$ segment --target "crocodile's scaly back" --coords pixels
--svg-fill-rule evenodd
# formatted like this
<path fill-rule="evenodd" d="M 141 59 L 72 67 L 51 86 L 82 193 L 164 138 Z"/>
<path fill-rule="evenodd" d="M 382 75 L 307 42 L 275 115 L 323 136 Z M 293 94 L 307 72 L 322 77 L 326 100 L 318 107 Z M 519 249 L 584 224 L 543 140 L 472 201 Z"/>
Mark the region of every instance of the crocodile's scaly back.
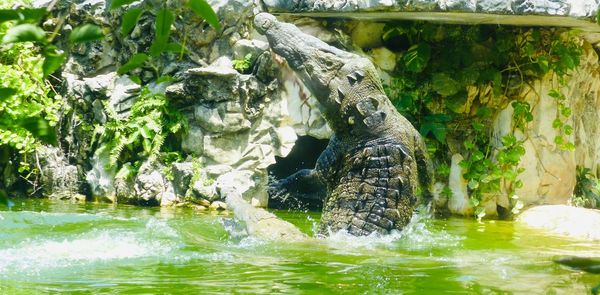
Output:
<path fill-rule="evenodd" d="M 331 46 L 312 36 L 303 33 L 293 25 L 281 22 L 268 13 L 261 13 L 256 16 L 255 23 L 257 30 L 266 36 L 273 51 L 287 60 L 288 64 L 300 77 L 324 108 L 324 114 L 335 135 L 312 171 L 298 173 L 275 185 L 274 193 L 283 193 L 296 182 L 310 180 L 327 186 L 327 195 L 321 222 L 321 232 L 344 230 L 356 235 L 365 235 L 375 232 L 386 233 L 395 229 L 401 230 L 409 221 L 416 202 L 415 194 L 419 185 L 424 191 L 429 189 L 429 162 L 426 158 L 424 144 L 419 134 L 409 122 L 399 114 L 386 96 L 376 70 L 372 63 L 367 59 Z"/>

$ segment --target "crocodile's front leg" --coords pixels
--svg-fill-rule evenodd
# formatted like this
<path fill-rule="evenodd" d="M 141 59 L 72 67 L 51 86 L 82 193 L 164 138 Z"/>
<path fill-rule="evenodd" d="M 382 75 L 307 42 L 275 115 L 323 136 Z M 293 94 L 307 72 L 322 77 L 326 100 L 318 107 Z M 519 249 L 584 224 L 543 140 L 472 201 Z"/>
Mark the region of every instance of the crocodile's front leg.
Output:
<path fill-rule="evenodd" d="M 282 203 L 288 203 L 295 202 L 302 203 L 299 199 L 306 198 L 304 199 L 324 198 L 328 180 L 333 178 L 333 174 L 338 170 L 339 160 L 341 154 L 341 148 L 339 143 L 334 135 L 330 140 L 329 144 L 319 157 L 317 161 L 314 169 L 303 169 L 293 174 L 270 185 L 268 190 L 270 198 Z"/>

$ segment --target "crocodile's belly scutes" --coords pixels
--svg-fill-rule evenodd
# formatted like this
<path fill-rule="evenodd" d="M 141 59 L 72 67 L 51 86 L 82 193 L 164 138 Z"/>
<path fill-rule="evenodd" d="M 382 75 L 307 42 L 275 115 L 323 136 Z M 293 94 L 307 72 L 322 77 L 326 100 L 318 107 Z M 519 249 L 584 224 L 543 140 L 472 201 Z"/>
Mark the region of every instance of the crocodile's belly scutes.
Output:
<path fill-rule="evenodd" d="M 414 158 L 402 144 L 397 142 L 387 142 L 385 143 L 374 143 L 346 156 L 343 162 L 345 166 L 340 170 L 336 181 L 326 202 L 321 222 L 321 232 L 324 233 L 345 230 L 354 235 L 367 235 L 373 232 L 387 233 L 395 229 L 401 230 L 409 222 L 415 201 L 414 197 L 416 188 L 415 177 L 411 177 L 411 172 L 416 171 Z"/>

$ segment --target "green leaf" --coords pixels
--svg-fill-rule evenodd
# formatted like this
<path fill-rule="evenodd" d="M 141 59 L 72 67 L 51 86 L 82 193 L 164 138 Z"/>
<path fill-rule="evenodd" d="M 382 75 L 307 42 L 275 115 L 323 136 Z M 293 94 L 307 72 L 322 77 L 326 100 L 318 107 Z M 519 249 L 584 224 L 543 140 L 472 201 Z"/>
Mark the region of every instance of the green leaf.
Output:
<path fill-rule="evenodd" d="M 0 9 L 0 22 L 11 21 L 15 20 L 18 21 L 31 23 L 35 23 L 39 22 L 46 13 L 46 9 L 44 8 L 35 9 L 31 8 L 26 8 L 22 9 Z"/>
<path fill-rule="evenodd" d="M 114 9 L 124 5 L 132 3 L 136 1 L 137 0 L 113 0 L 111 3 L 110 9 Z"/>
<path fill-rule="evenodd" d="M 553 121 L 552 126 L 555 130 L 556 129 L 562 128 L 563 124 L 563 123 L 559 118 L 555 118 Z"/>
<path fill-rule="evenodd" d="M 481 151 L 477 150 L 475 150 L 472 155 L 472 157 L 471 155 L 473 161 L 478 161 L 482 160 L 485 156 Z"/>
<path fill-rule="evenodd" d="M 564 142 L 564 138 L 561 136 L 556 136 L 554 139 L 554 143 L 558 145 L 562 145 Z"/>
<path fill-rule="evenodd" d="M 567 135 L 571 135 L 573 132 L 573 127 L 571 125 L 567 124 L 566 123 L 563 127 L 564 129 L 564 133 Z"/>
<path fill-rule="evenodd" d="M 478 188 L 479 186 L 479 182 L 477 180 L 473 179 L 471 179 L 468 183 L 468 187 L 472 190 L 474 190 Z"/>
<path fill-rule="evenodd" d="M 91 24 L 85 24 L 74 28 L 70 35 L 70 42 L 75 43 L 87 42 L 102 39 L 104 35 L 101 28 L 99 26 Z"/>
<path fill-rule="evenodd" d="M 45 119 L 37 117 L 30 117 L 24 119 L 19 122 L 19 125 L 27 130 L 32 133 L 34 137 L 48 144 L 56 145 L 57 141 L 57 137 L 55 131 Z"/>
<path fill-rule="evenodd" d="M 185 52 L 185 48 L 179 43 L 175 42 L 171 42 L 170 44 L 169 42 L 165 48 L 165 51 L 177 53 Z"/>
<path fill-rule="evenodd" d="M 131 57 L 129 61 L 118 69 L 117 72 L 120 76 L 142 66 L 146 61 L 149 58 L 147 54 L 142 53 L 138 53 Z"/>
<path fill-rule="evenodd" d="M 207 21 L 215 30 L 220 31 L 220 23 L 218 17 L 210 5 L 206 0 L 189 0 L 188 5 L 197 15 Z"/>
<path fill-rule="evenodd" d="M 544 74 L 548 73 L 550 69 L 549 64 L 548 58 L 544 56 L 540 56 L 537 60 L 537 63 L 539 68 L 542 73 L 543 74 Z"/>
<path fill-rule="evenodd" d="M 172 24 L 174 20 L 174 14 L 170 10 L 166 8 L 162 8 L 158 13 L 156 17 L 155 24 L 156 27 L 155 32 L 155 38 L 153 43 L 150 48 L 150 55 L 155 57 L 161 54 L 165 50 L 167 46 L 170 33 L 170 29 Z"/>
<path fill-rule="evenodd" d="M 389 28 L 387 27 L 391 25 L 386 25 L 387 26 L 383 29 L 386 29 L 382 37 L 382 40 L 387 41 L 395 37 L 401 36 L 402 35 L 406 33 L 406 30 L 402 27 L 396 26 L 392 26 L 394 27 L 387 29 Z"/>
<path fill-rule="evenodd" d="M 59 68 L 61 67 L 65 60 L 65 54 L 57 49 L 55 46 L 52 45 L 47 47 L 44 51 L 44 56 L 45 58 L 42 66 L 44 78 L 55 72 Z"/>
<path fill-rule="evenodd" d="M 122 35 L 127 35 L 134 29 L 138 22 L 140 17 L 144 11 L 142 8 L 136 8 L 138 7 L 134 8 L 128 9 L 122 17 L 121 30 Z"/>
<path fill-rule="evenodd" d="M 44 30 L 38 26 L 31 24 L 21 24 L 13 27 L 8 30 L 2 40 L 2 44 L 12 43 L 25 42 L 29 41 L 34 42 L 46 42 L 46 34 Z"/>
<path fill-rule="evenodd" d="M 432 76 L 432 86 L 434 90 L 438 93 L 443 96 L 450 96 L 455 94 L 459 92 L 461 85 L 447 74 L 445 73 L 437 73 Z"/>
<path fill-rule="evenodd" d="M 478 220 L 480 220 L 484 217 L 486 216 L 485 208 L 483 207 L 477 207 L 474 212 L 474 213 Z"/>
<path fill-rule="evenodd" d="M 570 116 L 572 112 L 571 108 L 567 107 L 561 106 L 560 111 L 563 116 L 568 117 Z"/>
<path fill-rule="evenodd" d="M 2 101 L 10 97 L 16 93 L 17 91 L 17 89 L 12 88 L 0 87 L 0 101 Z"/>
<path fill-rule="evenodd" d="M 408 50 L 402 58 L 406 69 L 412 72 L 419 73 L 423 71 L 427 64 L 430 58 L 431 52 L 431 47 L 425 43 L 414 45 L 408 49 Z"/>
<path fill-rule="evenodd" d="M 8 207 L 11 207 L 12 203 L 8 197 L 7 193 L 4 190 L 0 189 L 0 204 L 2 204 Z"/>

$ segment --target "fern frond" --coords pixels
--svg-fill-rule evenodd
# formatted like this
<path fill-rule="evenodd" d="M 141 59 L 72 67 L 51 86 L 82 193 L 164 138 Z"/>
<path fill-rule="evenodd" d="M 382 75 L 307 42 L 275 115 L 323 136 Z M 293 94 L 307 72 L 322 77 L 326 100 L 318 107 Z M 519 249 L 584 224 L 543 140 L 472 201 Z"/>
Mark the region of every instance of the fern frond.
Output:
<path fill-rule="evenodd" d="M 154 138 L 152 144 L 152 148 L 149 154 L 150 159 L 154 160 L 155 159 L 157 158 L 160 152 L 160 150 L 164 143 L 166 138 L 165 137 L 163 134 L 157 134 Z"/>
<path fill-rule="evenodd" d="M 115 167 L 119 159 L 119 158 L 123 151 L 127 143 L 121 136 L 115 138 L 115 143 L 109 154 L 109 164 L 111 167 Z"/>

